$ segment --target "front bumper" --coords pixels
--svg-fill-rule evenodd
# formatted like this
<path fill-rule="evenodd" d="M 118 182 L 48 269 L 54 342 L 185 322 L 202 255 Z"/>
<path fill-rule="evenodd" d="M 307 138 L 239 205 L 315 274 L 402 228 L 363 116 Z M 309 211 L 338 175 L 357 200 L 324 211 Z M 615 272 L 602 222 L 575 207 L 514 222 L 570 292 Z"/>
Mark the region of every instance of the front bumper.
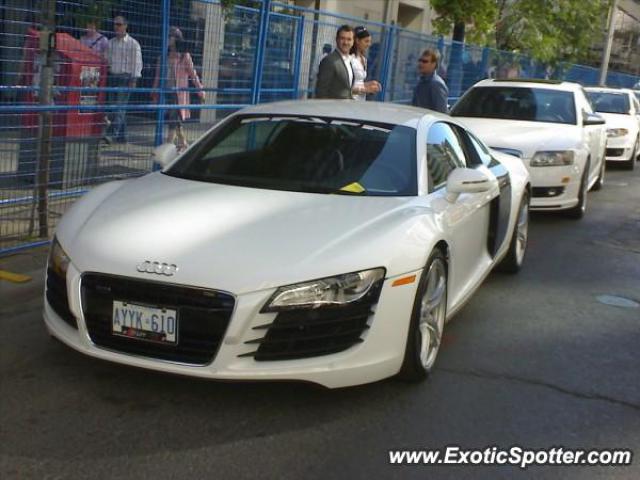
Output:
<path fill-rule="evenodd" d="M 578 196 L 580 191 L 581 181 L 581 170 L 577 164 L 568 166 L 546 167 L 530 167 L 527 159 L 524 162 L 530 174 L 533 195 L 532 195 L 530 207 L 533 210 L 559 210 L 568 209 L 574 207 L 578 204 Z"/>
<path fill-rule="evenodd" d="M 635 145 L 635 138 L 626 137 L 610 138 L 607 140 L 606 153 L 606 160 L 614 162 L 617 161 L 628 161 L 631 157 L 633 153 Z"/>
<path fill-rule="evenodd" d="M 96 345 L 91 339 L 82 310 L 80 283 L 82 275 L 70 264 L 67 276 L 69 309 L 77 321 L 77 329 L 58 315 L 46 299 L 43 314 L 46 326 L 51 334 L 69 346 L 92 357 L 119 363 L 164 372 L 206 378 L 224 380 L 291 380 L 312 382 L 331 388 L 335 388 L 368 383 L 395 375 L 400 369 L 403 359 L 410 318 L 418 282 L 398 287 L 390 287 L 395 278 L 389 278 L 384 281 L 378 302 L 373 308 L 373 312 L 368 321 L 369 328 L 362 335 L 362 342 L 342 352 L 294 360 L 258 361 L 245 355 L 255 349 L 255 344 L 245 343 L 265 335 L 257 327 L 273 322 L 276 313 L 260 313 L 261 308 L 275 291 L 270 289 L 237 296 L 232 316 L 213 361 L 205 365 L 186 364 L 118 351 Z"/>

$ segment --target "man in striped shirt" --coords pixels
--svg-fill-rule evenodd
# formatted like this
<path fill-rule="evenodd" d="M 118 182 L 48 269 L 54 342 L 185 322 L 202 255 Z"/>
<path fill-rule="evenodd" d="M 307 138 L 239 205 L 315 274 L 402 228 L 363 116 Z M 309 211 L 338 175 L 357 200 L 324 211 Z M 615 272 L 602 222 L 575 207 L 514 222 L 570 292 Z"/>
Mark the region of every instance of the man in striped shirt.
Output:
<path fill-rule="evenodd" d="M 106 52 L 106 56 L 109 67 L 108 87 L 127 89 L 108 93 L 108 104 L 115 107 L 128 104 L 131 89 L 136 87 L 137 80 L 141 77 L 142 69 L 142 59 L 141 48 L 138 42 L 127 33 L 127 20 L 122 16 L 116 16 L 113 21 L 115 37 L 110 40 Z M 105 139 L 109 144 L 113 140 L 126 143 L 126 110 L 116 110 L 112 115 L 111 122 L 107 129 Z"/>

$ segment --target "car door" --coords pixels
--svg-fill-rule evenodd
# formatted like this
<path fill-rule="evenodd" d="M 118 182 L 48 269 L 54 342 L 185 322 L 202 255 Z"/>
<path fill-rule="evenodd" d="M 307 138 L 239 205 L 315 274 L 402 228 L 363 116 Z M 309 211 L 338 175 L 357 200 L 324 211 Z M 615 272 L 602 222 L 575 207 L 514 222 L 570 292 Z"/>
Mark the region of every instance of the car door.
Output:
<path fill-rule="evenodd" d="M 635 116 L 635 118 L 638 124 L 638 128 L 640 129 L 640 103 L 636 97 L 634 96 L 636 95 L 630 95 L 630 96 L 632 100 L 633 107 L 633 112 Z"/>
<path fill-rule="evenodd" d="M 578 114 L 577 119 L 578 125 L 582 128 L 587 147 L 589 151 L 590 159 L 590 169 L 588 177 L 589 184 L 598 176 L 601 168 L 601 164 L 604 160 L 604 153 L 606 146 L 606 130 L 605 125 L 584 125 L 583 120 L 585 115 L 595 113 L 587 96 L 582 89 L 575 91 Z"/>
<path fill-rule="evenodd" d="M 462 141 L 462 145 L 465 150 L 468 166 L 483 171 L 489 170 L 497 179 L 499 188 L 499 195 L 492 199 L 490 205 L 489 224 L 486 247 L 489 255 L 493 259 L 509 239 L 507 235 L 509 230 L 509 224 L 513 207 L 512 200 L 512 185 L 508 169 L 492 157 L 487 147 L 471 133 L 460 127 L 458 133 Z"/>
<path fill-rule="evenodd" d="M 431 204 L 437 216 L 441 219 L 450 249 L 449 275 L 451 292 L 450 305 L 454 305 L 477 284 L 491 264 L 491 259 L 487 250 L 487 241 L 489 229 L 491 196 L 486 193 L 462 194 L 453 202 L 447 200 L 446 183 L 448 176 L 454 169 L 467 167 L 467 158 L 459 136 L 455 131 L 456 127 L 444 122 L 435 122 L 429 129 L 427 136 L 427 167 L 429 179 L 429 195 L 432 200 Z M 486 168 L 486 174 L 495 181 L 493 174 Z"/>

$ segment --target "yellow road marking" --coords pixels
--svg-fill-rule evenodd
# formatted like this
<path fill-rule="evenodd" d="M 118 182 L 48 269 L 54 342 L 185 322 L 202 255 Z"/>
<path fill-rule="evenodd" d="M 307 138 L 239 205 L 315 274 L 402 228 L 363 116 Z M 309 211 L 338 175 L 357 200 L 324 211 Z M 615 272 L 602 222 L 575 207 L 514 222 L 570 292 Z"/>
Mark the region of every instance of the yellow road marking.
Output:
<path fill-rule="evenodd" d="M 6 280 L 13 283 L 24 283 L 30 281 L 31 277 L 27 275 L 16 273 L 8 272 L 10 271 L 0 270 L 0 280 Z"/>

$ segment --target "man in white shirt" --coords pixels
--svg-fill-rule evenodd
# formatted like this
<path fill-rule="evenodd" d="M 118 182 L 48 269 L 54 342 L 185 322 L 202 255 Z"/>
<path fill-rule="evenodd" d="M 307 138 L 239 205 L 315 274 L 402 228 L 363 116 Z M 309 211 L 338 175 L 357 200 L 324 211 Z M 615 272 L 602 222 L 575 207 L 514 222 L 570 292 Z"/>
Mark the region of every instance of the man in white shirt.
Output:
<path fill-rule="evenodd" d="M 321 61 L 319 68 L 316 85 L 316 98 L 353 99 L 352 92 L 353 74 L 350 51 L 354 43 L 354 31 L 352 27 L 348 25 L 343 25 L 338 30 L 336 36 L 336 49 Z"/>
<path fill-rule="evenodd" d="M 108 87 L 127 89 L 108 93 L 108 104 L 115 107 L 128 104 L 131 89 L 135 88 L 136 84 L 142 73 L 142 59 L 141 48 L 138 42 L 127 33 L 127 20 L 122 16 L 116 16 L 113 21 L 115 37 L 110 40 L 106 52 L 106 56 L 109 67 Z M 116 110 L 112 115 L 111 122 L 107 129 L 105 140 L 109 143 L 113 140 L 126 143 L 126 110 Z"/>

